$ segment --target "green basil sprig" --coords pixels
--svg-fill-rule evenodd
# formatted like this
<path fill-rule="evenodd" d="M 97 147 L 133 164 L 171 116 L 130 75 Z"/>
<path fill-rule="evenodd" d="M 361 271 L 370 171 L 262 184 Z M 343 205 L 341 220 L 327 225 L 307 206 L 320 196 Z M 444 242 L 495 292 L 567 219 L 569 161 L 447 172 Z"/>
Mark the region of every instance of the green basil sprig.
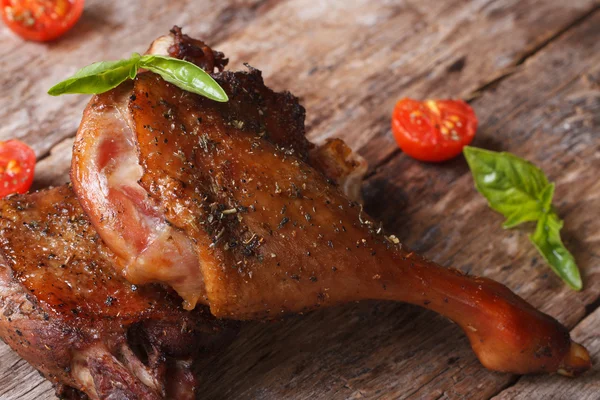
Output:
<path fill-rule="evenodd" d="M 147 55 L 141 56 L 137 53 L 133 53 L 129 59 L 114 61 L 97 62 L 81 69 L 71 77 L 55 85 L 47 93 L 54 96 L 73 93 L 92 94 L 100 94 L 112 89 L 128 79 L 134 79 L 140 67 L 158 74 L 165 80 L 184 90 L 201 95 L 218 102 L 228 102 L 228 96 L 218 83 L 204 70 L 192 63 L 172 57 L 155 55 Z"/>
<path fill-rule="evenodd" d="M 529 238 L 540 253 L 548 263 L 554 272 L 572 288 L 579 291 L 583 288 L 579 270 L 571 253 L 566 249 L 561 240 L 560 233 L 563 224 L 552 206 L 552 200 L 555 186 L 546 177 L 540 169 L 531 163 L 512 154 L 504 152 L 495 152 L 472 147 L 466 146 L 463 152 L 473 175 L 477 190 L 487 198 L 490 207 L 504 215 L 506 220 L 503 226 L 508 229 L 528 221 L 537 221 L 537 226 L 535 231 Z"/>

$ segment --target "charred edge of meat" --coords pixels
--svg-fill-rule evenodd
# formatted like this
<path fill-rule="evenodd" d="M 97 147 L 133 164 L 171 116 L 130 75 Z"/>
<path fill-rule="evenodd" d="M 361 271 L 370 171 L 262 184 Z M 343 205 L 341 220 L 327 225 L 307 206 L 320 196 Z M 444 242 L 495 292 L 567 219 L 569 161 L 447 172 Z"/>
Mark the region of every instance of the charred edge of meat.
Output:
<path fill-rule="evenodd" d="M 315 146 L 306 138 L 304 124 L 306 112 L 296 96 L 287 91 L 276 92 L 265 85 L 261 71 L 246 64 L 248 71 L 225 71 L 213 74 L 213 78 L 222 86 L 229 96 L 229 102 L 216 104 L 224 120 L 236 128 L 247 132 L 251 132 L 272 143 L 282 150 L 293 153 L 297 157 L 304 161 L 308 159 L 309 151 Z"/>
<path fill-rule="evenodd" d="M 252 132 L 282 149 L 294 153 L 305 162 L 308 158 L 308 152 L 315 146 L 305 138 L 305 110 L 296 97 L 288 91 L 276 92 L 267 87 L 264 83 L 261 71 L 246 64 L 247 71 L 223 71 L 228 61 L 222 53 L 213 50 L 203 42 L 182 34 L 181 28 L 175 26 L 169 35 L 162 36 L 153 41 L 146 53 L 153 54 L 167 55 L 192 62 L 209 72 L 228 94 L 230 102 L 214 104 L 199 97 L 202 107 L 217 107 L 225 122 L 243 131 Z"/>
<path fill-rule="evenodd" d="M 200 40 L 194 39 L 187 35 L 182 33 L 182 29 L 175 25 L 170 31 L 174 38 L 174 43 L 167 49 L 170 56 L 191 62 L 209 72 L 214 72 L 214 70 L 222 71 L 229 61 L 222 52 L 212 50 L 207 44 Z"/>

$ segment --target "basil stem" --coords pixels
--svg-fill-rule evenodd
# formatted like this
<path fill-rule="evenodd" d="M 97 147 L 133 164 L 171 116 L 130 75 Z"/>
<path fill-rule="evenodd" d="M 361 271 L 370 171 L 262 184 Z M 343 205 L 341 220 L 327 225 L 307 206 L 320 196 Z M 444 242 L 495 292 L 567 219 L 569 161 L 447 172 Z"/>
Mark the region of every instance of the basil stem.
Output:
<path fill-rule="evenodd" d="M 576 290 L 581 290 L 582 284 L 578 268 L 572 255 L 564 246 L 560 237 L 560 233 L 563 223 L 552 207 L 552 200 L 554 193 L 555 185 L 549 181 L 541 170 L 531 163 L 512 154 L 504 152 L 500 153 L 466 146 L 463 151 L 474 178 L 476 188 L 488 200 L 489 206 L 506 217 L 504 228 L 511 228 L 527 221 L 537 221 L 536 231 L 530 238 L 534 245 L 551 267 L 553 271 L 571 287 Z"/>
<path fill-rule="evenodd" d="M 228 102 L 228 95 L 209 74 L 199 67 L 189 62 L 166 56 L 152 55 L 141 56 L 134 52 L 129 59 L 100 62 L 84 67 L 71 77 L 53 86 L 47 93 L 54 96 L 73 93 L 92 94 L 98 94 L 103 93 L 114 88 L 127 79 L 135 79 L 139 68 L 144 68 L 159 75 L 166 81 L 171 83 L 184 90 L 201 95 L 218 102 Z"/>

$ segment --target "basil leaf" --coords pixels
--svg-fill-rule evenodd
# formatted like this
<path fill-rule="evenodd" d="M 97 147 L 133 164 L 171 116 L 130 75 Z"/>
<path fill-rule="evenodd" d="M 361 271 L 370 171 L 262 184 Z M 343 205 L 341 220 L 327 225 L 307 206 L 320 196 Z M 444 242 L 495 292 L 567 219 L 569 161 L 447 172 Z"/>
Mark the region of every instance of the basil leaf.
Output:
<path fill-rule="evenodd" d="M 563 222 L 554 212 L 550 212 L 543 215 L 539 220 L 534 234 L 529 236 L 529 238 L 551 267 L 553 271 L 567 283 L 572 288 L 578 291 L 582 289 L 582 280 L 577 266 L 573 256 L 564 246 L 560 237 L 560 231 L 563 226 Z"/>
<path fill-rule="evenodd" d="M 563 223 L 552 207 L 552 199 L 554 194 L 555 184 L 549 183 L 543 172 L 537 167 L 523 159 L 506 152 L 499 153 L 466 146 L 463 151 L 474 177 L 476 187 L 487 199 L 491 208 L 503 214 L 507 219 L 503 225 L 506 229 L 527 221 L 537 221 L 536 231 L 529 238 L 551 267 L 553 271 L 575 290 L 581 290 L 582 283 L 579 271 L 572 254 L 566 249 L 561 240 L 560 233 Z"/>
<path fill-rule="evenodd" d="M 155 55 L 144 55 L 140 60 L 139 66 L 160 75 L 166 81 L 172 83 L 182 89 L 190 92 L 198 94 L 218 102 L 227 102 L 228 98 L 227 94 L 211 76 L 202 69 L 194 64 L 186 61 L 170 57 Z"/>
<path fill-rule="evenodd" d="M 466 146 L 463 151 L 470 168 L 473 174 L 477 190 L 486 197 L 491 208 L 501 213 L 507 218 L 503 226 L 508 229 L 525 222 L 530 221 L 536 221 L 550 208 L 554 186 L 550 187 L 549 182 L 541 170 L 529 162 L 509 153 L 504 152 L 500 153 Z"/>
<path fill-rule="evenodd" d="M 141 57 L 138 53 L 134 53 L 129 59 L 99 62 L 90 65 L 83 68 L 71 77 L 53 86 L 47 93 L 53 96 L 72 93 L 93 94 L 103 93 L 114 88 L 127 79 L 136 77 L 138 67 L 138 63 Z"/>
<path fill-rule="evenodd" d="M 54 96 L 71 93 L 96 94 L 102 93 L 114 88 L 127 79 L 135 79 L 139 68 L 145 68 L 160 75 L 165 80 L 176 85 L 181 89 L 195 93 L 219 102 L 228 102 L 228 96 L 215 80 L 201 68 L 189 62 L 166 56 L 152 55 L 141 56 L 134 52 L 129 59 L 114 61 L 98 62 L 83 68 L 71 77 L 53 86 L 47 93 Z"/>

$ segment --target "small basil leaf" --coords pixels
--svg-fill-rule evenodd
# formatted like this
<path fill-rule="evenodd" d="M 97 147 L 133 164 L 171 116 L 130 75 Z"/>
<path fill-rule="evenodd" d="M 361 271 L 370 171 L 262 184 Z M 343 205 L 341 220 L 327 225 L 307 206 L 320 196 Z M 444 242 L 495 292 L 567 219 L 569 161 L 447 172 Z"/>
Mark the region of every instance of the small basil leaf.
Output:
<path fill-rule="evenodd" d="M 581 276 L 573 256 L 564 246 L 560 237 L 560 231 L 563 226 L 562 220 L 553 212 L 545 213 L 539 220 L 535 232 L 529 238 L 551 267 L 556 274 L 572 288 L 578 291 L 582 289 L 582 283 Z"/>
<path fill-rule="evenodd" d="M 135 77 L 137 73 L 138 63 L 141 57 L 138 53 L 134 53 L 129 59 L 99 62 L 90 65 L 83 68 L 71 77 L 53 86 L 47 93 L 54 96 L 71 93 L 90 94 L 97 94 L 105 92 L 114 88 L 127 79 Z"/>
<path fill-rule="evenodd" d="M 554 188 L 549 188 L 549 183 L 543 172 L 537 167 L 525 160 L 506 152 L 495 152 L 466 146 L 463 151 L 473 175 L 477 190 L 486 197 L 491 208 L 503 214 L 507 219 L 504 224 L 504 228 L 511 228 L 524 222 L 538 220 L 544 212 L 548 211 Z"/>
<path fill-rule="evenodd" d="M 170 57 L 155 55 L 145 55 L 140 60 L 139 66 L 160 75 L 165 80 L 175 85 L 184 90 L 201 95 L 218 102 L 227 102 L 228 98 L 227 94 L 211 76 L 198 66 L 186 61 Z"/>

